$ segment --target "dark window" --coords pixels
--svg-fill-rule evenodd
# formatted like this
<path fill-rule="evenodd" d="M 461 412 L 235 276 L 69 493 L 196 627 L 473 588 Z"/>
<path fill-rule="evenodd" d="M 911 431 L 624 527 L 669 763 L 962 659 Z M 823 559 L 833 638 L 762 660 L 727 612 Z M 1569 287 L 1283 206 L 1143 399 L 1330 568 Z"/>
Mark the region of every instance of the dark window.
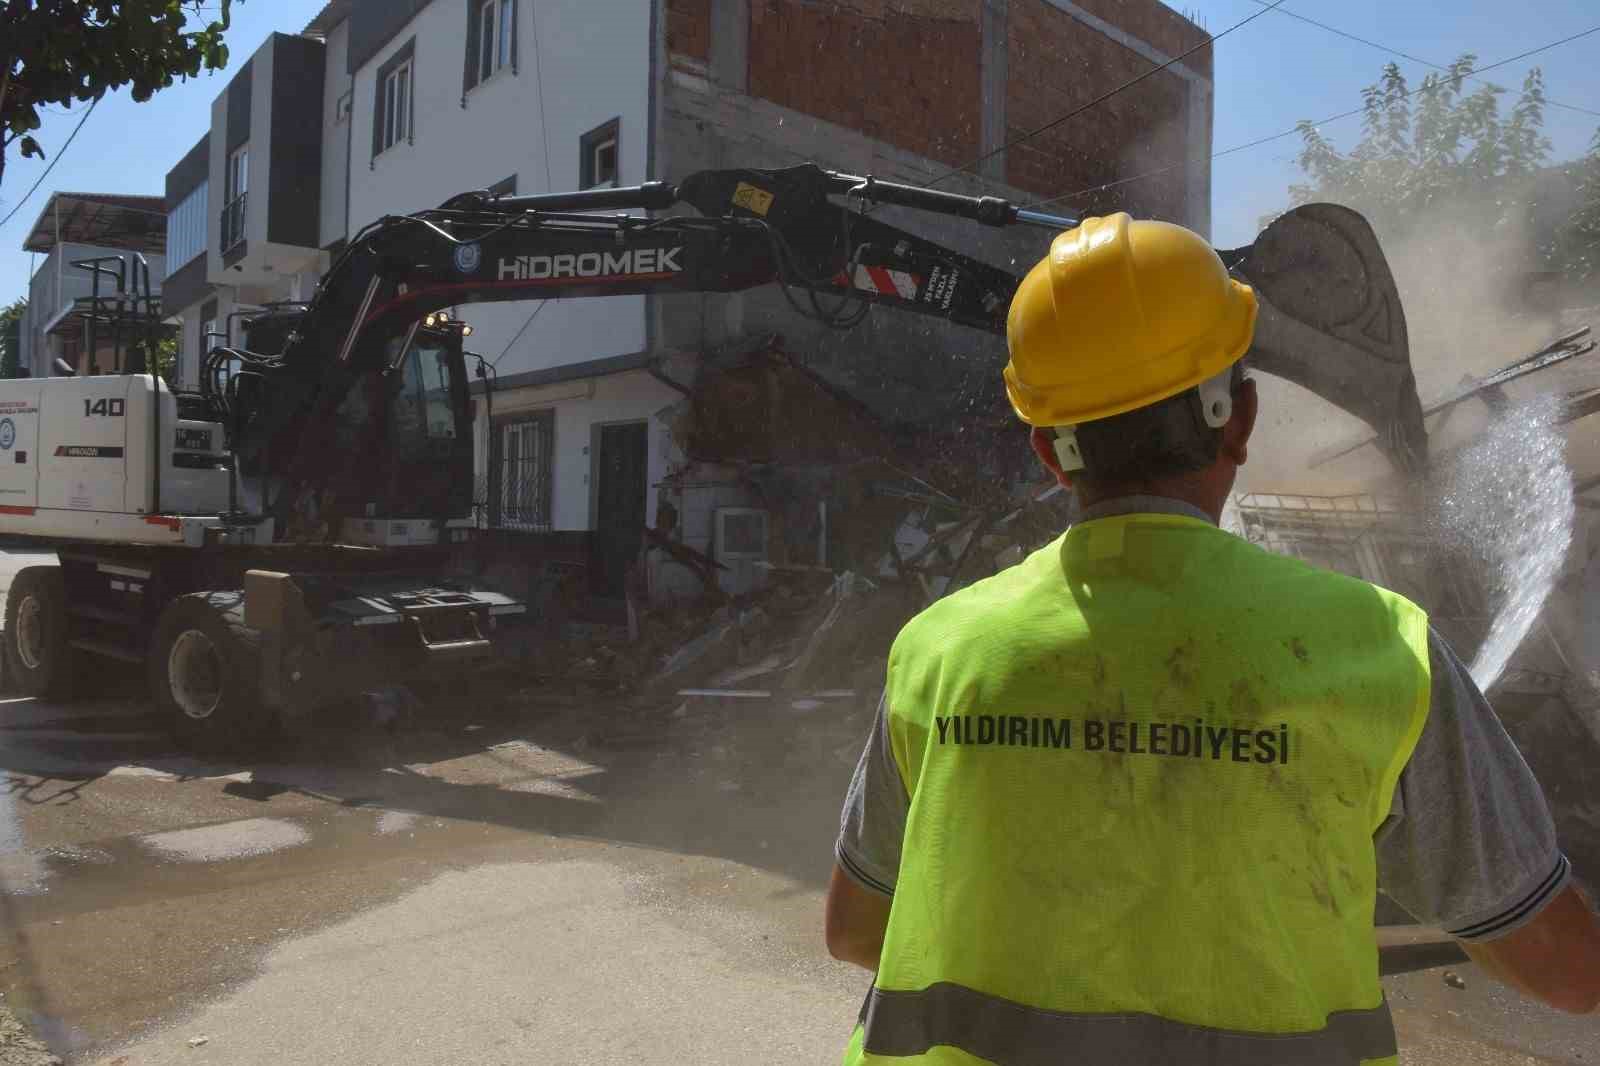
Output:
<path fill-rule="evenodd" d="M 582 136 L 580 143 L 580 188 L 616 187 L 619 177 L 619 150 L 620 118 L 615 118 Z"/>
<path fill-rule="evenodd" d="M 457 433 L 447 350 L 419 340 L 403 358 L 401 365 L 402 379 L 391 401 L 390 417 L 396 446 L 405 455 L 415 450 L 426 456 L 426 443 L 431 440 L 453 440 Z"/>
<path fill-rule="evenodd" d="M 517 175 L 514 174 L 490 186 L 487 191 L 491 197 L 512 196 L 517 195 Z"/>
<path fill-rule="evenodd" d="M 492 524 L 505 528 L 529 530 L 548 530 L 551 526 L 554 412 L 546 410 L 513 419 L 497 420 L 493 430 L 493 450 L 490 483 L 493 496 Z"/>
<path fill-rule="evenodd" d="M 517 61 L 516 23 L 517 15 L 517 0 L 466 0 L 468 17 L 463 88 L 464 94 L 491 77 L 503 67 L 510 67 L 515 73 Z"/>
<path fill-rule="evenodd" d="M 221 220 L 220 250 L 226 252 L 245 238 L 249 166 L 249 145 L 238 146 L 230 155 L 225 166 L 224 203 Z"/>
<path fill-rule="evenodd" d="M 373 116 L 372 157 L 402 142 L 411 143 L 414 135 L 413 101 L 414 89 L 414 38 L 397 51 L 379 68 L 376 77 Z"/>

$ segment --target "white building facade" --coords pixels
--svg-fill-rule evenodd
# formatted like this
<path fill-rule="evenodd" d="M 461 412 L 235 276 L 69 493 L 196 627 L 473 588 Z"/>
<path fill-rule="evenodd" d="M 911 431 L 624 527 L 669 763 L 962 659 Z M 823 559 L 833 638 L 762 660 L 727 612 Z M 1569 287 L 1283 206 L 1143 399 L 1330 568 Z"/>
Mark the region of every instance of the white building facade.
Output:
<path fill-rule="evenodd" d="M 788 166 L 801 161 L 903 181 L 922 181 L 990 148 L 982 179 L 962 176 L 944 187 L 1028 200 L 1050 190 L 1026 157 L 1001 151 L 1008 129 L 1032 118 L 1012 111 L 1058 69 L 1033 57 L 1033 43 L 1090 50 L 1141 70 L 1202 40 L 1203 32 L 1155 0 L 1126 0 L 1126 25 L 1116 26 L 1060 0 L 927 0 L 876 16 L 795 0 L 331 0 L 300 34 L 273 34 L 214 103 L 211 129 L 168 176 L 169 241 L 185 250 L 169 258 L 166 309 L 182 324 L 184 381 L 192 386 L 212 344 L 241 342 L 236 317 L 277 302 L 311 299 L 317 279 L 353 235 L 378 218 L 428 209 L 466 191 L 530 194 L 682 178 L 704 168 Z M 947 364 L 970 358 L 973 338 L 941 323 L 877 324 L 849 337 L 795 317 L 774 290 L 750 294 L 642 296 L 462 305 L 451 312 L 474 327 L 467 346 L 494 366 L 492 398 L 475 382 L 477 499 L 485 525 L 535 533 L 592 534 L 612 592 L 664 501 L 684 519 L 674 535 L 691 548 L 714 552 L 714 518 L 669 482 L 684 460 L 668 427 L 700 352 L 741 347 L 751 336 L 776 334 L 844 374 L 900 351 L 920 360 L 931 345 Z M 1210 70 L 1183 66 L 1148 83 L 1174 153 L 1203 159 L 1210 148 Z M 924 218 L 926 234 L 997 262 L 1040 253 L 1004 237 L 979 239 L 965 222 Z M 1147 211 L 1204 228 L 1209 179 L 1181 177 Z M 918 69 L 917 95 L 873 93 L 873 79 L 909 63 Z M 1144 134 L 1102 129 L 1094 157 L 1115 159 Z M 888 376 L 920 384 L 902 391 L 912 407 L 940 389 L 920 372 Z M 937 71 L 906 50 L 918 41 L 938 57 Z M 195 212 L 204 215 L 205 249 L 192 252 Z"/>

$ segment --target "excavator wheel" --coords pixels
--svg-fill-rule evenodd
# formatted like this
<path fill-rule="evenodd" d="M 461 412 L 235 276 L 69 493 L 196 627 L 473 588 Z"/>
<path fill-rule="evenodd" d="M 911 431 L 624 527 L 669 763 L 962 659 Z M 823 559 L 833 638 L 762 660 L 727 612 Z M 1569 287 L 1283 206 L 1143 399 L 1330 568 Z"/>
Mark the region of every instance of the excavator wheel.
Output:
<path fill-rule="evenodd" d="M 4 618 L 4 650 L 6 674 L 13 687 L 25 695 L 56 701 L 69 699 L 73 693 L 75 654 L 69 644 L 70 629 L 65 586 L 60 568 L 53 565 L 25 567 L 16 574 L 6 595 Z"/>
<path fill-rule="evenodd" d="M 199 592 L 178 597 L 169 604 L 158 621 L 148 661 L 152 697 L 167 715 L 176 741 L 187 750 L 204 754 L 244 755 L 258 752 L 276 735 L 277 718 L 260 700 L 260 640 L 258 632 L 244 625 L 242 592 Z"/>

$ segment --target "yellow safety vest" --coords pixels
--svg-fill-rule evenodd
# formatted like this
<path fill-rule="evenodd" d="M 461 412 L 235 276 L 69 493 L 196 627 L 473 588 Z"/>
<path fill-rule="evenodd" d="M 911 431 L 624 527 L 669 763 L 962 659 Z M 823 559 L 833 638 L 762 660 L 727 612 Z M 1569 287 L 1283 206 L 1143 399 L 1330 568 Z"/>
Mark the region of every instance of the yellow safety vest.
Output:
<path fill-rule="evenodd" d="M 879 969 L 845 1062 L 1148 1064 L 1263 1066 L 1394 1062 L 1395 1036 L 1380 984 L 1373 921 L 1377 882 L 1373 840 L 1426 719 L 1430 694 L 1426 615 L 1400 595 L 1266 552 L 1195 518 L 1145 513 L 1084 522 L 1013 569 L 936 603 L 901 631 L 888 663 L 890 745 L 911 799 L 902 860 Z"/>

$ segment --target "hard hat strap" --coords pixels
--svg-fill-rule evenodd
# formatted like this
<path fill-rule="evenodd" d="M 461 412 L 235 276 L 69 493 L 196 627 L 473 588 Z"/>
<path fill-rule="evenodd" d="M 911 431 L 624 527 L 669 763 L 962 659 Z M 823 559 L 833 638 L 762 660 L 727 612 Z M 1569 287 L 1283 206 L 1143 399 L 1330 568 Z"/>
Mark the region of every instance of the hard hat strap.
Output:
<path fill-rule="evenodd" d="M 1232 414 L 1233 390 L 1235 375 L 1235 366 L 1231 365 L 1219 373 L 1203 381 L 1197 386 L 1198 398 L 1205 425 L 1212 429 L 1218 429 L 1227 423 Z"/>
<path fill-rule="evenodd" d="M 1195 428 L 1202 432 L 1221 428 L 1231 418 L 1233 407 L 1233 393 L 1238 371 L 1237 365 L 1232 365 L 1221 372 L 1199 383 L 1190 396 L 1189 409 L 1196 418 Z M 1054 434 L 1053 449 L 1063 473 L 1085 470 L 1087 465 L 1073 425 L 1052 426 Z"/>
<path fill-rule="evenodd" d="M 1054 426 L 1055 437 L 1053 448 L 1063 473 L 1072 473 L 1086 468 L 1076 436 L 1074 426 Z"/>

